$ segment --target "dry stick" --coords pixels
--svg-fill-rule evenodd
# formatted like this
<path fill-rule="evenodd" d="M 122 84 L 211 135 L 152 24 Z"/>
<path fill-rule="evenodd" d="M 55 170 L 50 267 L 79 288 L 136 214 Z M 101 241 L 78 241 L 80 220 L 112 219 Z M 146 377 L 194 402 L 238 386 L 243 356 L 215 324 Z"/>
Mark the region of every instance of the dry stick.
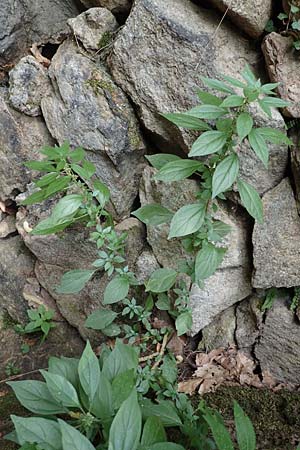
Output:
<path fill-rule="evenodd" d="M 147 356 L 139 358 L 139 362 L 142 363 L 140 362 L 145 362 L 151 359 L 152 359 L 160 354 L 159 352 L 154 352 L 156 353 L 153 353 Z"/>
<path fill-rule="evenodd" d="M 37 369 L 27 372 L 13 376 L 3 380 L 0 380 L 0 384 L 3 384 L 9 381 L 17 379 L 27 375 L 39 372 L 41 370 L 47 370 L 47 367 L 45 367 L 43 368 Z"/>
<path fill-rule="evenodd" d="M 166 346 L 168 342 L 168 339 L 169 335 L 167 332 L 164 336 L 162 345 L 158 357 L 159 355 L 159 358 L 154 365 L 153 365 L 151 370 L 153 370 L 158 367 L 162 359 L 163 355 L 165 351 Z"/>

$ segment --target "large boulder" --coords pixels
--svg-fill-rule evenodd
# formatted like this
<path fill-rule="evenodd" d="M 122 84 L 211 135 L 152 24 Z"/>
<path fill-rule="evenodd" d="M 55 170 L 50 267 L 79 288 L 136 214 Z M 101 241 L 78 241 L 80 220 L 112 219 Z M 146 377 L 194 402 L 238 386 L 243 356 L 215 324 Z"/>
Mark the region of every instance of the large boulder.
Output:
<path fill-rule="evenodd" d="M 264 215 L 264 221 L 262 224 L 256 223 L 254 227 L 253 236 L 253 262 L 254 266 L 253 285 L 255 288 L 288 287 L 296 286 L 300 285 L 300 240 L 296 237 L 300 236 L 300 220 L 292 188 L 288 179 L 284 179 L 279 185 L 264 195 L 263 199 Z"/>
<path fill-rule="evenodd" d="M 11 63 L 14 63 L 19 57 L 24 55 L 29 48 L 34 43 L 40 45 L 48 42 L 55 43 L 61 42 L 64 36 L 68 35 L 67 19 L 75 16 L 80 12 L 72 0 L 67 0 L 60 2 L 53 0 L 39 0 L 38 2 L 30 0 L 24 0 L 20 2 L 13 0 L 3 0 L 1 4 L 0 17 L 0 65 L 9 68 Z"/>
<path fill-rule="evenodd" d="M 53 94 L 43 98 L 41 104 L 44 117 L 48 128 L 53 137 L 61 144 L 65 141 L 69 141 L 72 146 L 81 146 L 88 151 L 88 158 L 96 165 L 96 175 L 110 188 L 112 201 L 118 216 L 122 217 L 128 215 L 138 192 L 139 181 L 143 165 L 144 144 L 140 133 L 138 124 L 132 108 L 123 92 L 116 86 L 103 66 L 94 64 L 89 57 L 84 56 L 73 41 L 65 41 L 54 56 L 49 72 L 54 88 Z"/>
<path fill-rule="evenodd" d="M 114 14 L 126 14 L 128 13 L 130 9 L 132 4 L 132 0 L 80 0 L 83 5 L 88 8 L 97 7 L 103 7 L 109 9 Z"/>
<path fill-rule="evenodd" d="M 270 19 L 272 11 L 272 0 L 209 0 L 212 4 L 223 12 L 226 12 L 232 21 L 253 38 L 257 38 L 263 34 L 267 21 Z"/>
<path fill-rule="evenodd" d="M 300 366 L 300 327 L 299 323 L 296 319 L 294 313 L 290 311 L 286 296 L 279 295 L 269 312 L 268 311 L 261 335 L 258 344 L 255 348 L 255 355 L 259 361 L 261 369 L 269 372 L 277 381 L 299 385 L 300 381 L 299 364 Z"/>
<path fill-rule="evenodd" d="M 283 36 L 277 33 L 273 32 L 268 34 L 263 42 L 262 48 L 266 61 L 266 65 L 271 81 L 276 83 L 280 83 L 277 89 L 281 98 L 291 103 L 290 104 L 292 105 L 284 109 L 284 114 L 290 117 L 296 118 L 300 118 L 300 82 L 299 78 L 300 62 L 297 52 L 293 51 L 293 36 Z"/>
<path fill-rule="evenodd" d="M 25 190 L 26 184 L 30 182 L 32 177 L 32 172 L 25 168 L 24 163 L 31 159 L 40 159 L 41 155 L 36 151 L 44 145 L 53 145 L 53 141 L 42 119 L 38 117 L 34 118 L 21 114 L 9 107 L 3 96 L 0 95 L 0 200 L 4 201 L 10 198 L 14 198 L 17 193 Z"/>

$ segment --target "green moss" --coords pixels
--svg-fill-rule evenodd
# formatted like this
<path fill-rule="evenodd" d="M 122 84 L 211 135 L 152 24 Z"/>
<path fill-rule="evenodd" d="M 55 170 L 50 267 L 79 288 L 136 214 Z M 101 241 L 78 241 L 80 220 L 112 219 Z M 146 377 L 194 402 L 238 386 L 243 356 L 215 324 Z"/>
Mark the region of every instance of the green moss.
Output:
<path fill-rule="evenodd" d="M 221 387 L 217 392 L 205 395 L 205 399 L 208 405 L 219 410 L 227 423 L 230 424 L 233 418 L 233 400 L 236 400 L 249 416 L 253 422 L 254 427 L 257 435 L 257 450 L 294 450 L 300 440 L 300 393 L 283 390 L 276 392 L 276 393 L 266 389 L 264 390 L 252 388 L 232 387 Z"/>
<path fill-rule="evenodd" d="M 99 91 L 102 90 L 104 90 L 108 92 L 112 95 L 114 93 L 115 89 L 114 85 L 111 82 L 100 79 L 99 79 L 95 76 L 97 75 L 93 76 L 88 80 L 86 82 L 87 85 L 92 88 L 95 94 L 95 95 L 99 95 Z"/>
<path fill-rule="evenodd" d="M 110 44 L 112 40 L 112 36 L 113 36 L 111 32 L 108 31 L 104 33 L 103 34 L 101 38 L 98 43 L 98 48 L 101 49 L 102 49 Z"/>
<path fill-rule="evenodd" d="M 5 311 L 1 317 L 0 322 L 0 328 L 2 328 L 4 330 L 14 328 L 14 327 L 17 323 L 17 321 L 16 321 L 11 317 L 7 311 Z"/>

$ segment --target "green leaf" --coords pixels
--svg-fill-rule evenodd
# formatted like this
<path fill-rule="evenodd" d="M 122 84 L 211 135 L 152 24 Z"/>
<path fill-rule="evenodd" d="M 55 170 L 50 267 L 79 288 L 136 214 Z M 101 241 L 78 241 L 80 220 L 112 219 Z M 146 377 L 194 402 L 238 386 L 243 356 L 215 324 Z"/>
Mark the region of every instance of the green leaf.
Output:
<path fill-rule="evenodd" d="M 283 20 L 289 17 L 288 16 L 288 15 L 284 13 L 281 13 L 277 16 L 279 20 Z"/>
<path fill-rule="evenodd" d="M 255 86 L 256 88 L 257 81 L 256 77 L 250 68 L 251 67 L 247 64 L 241 74 L 244 79 L 247 83 L 247 84 L 251 86 Z"/>
<path fill-rule="evenodd" d="M 86 160 L 84 160 L 82 166 L 80 166 L 76 164 L 71 164 L 71 166 L 72 170 L 82 178 L 85 179 L 89 180 L 95 173 L 96 171 L 94 164 Z"/>
<path fill-rule="evenodd" d="M 265 127 L 261 127 L 263 128 L 257 128 L 256 131 L 258 134 L 262 136 L 265 140 L 275 144 L 280 144 L 293 145 L 293 142 L 289 139 L 287 135 L 279 130 L 271 128 Z"/>
<path fill-rule="evenodd" d="M 51 216 L 47 219 L 43 220 L 40 222 L 38 224 L 31 232 L 32 235 L 43 235 L 54 234 L 64 230 L 66 228 L 73 223 L 73 218 L 68 219 L 64 218 L 63 218 L 59 221 L 53 221 L 52 217 Z"/>
<path fill-rule="evenodd" d="M 45 380 L 50 393 L 57 403 L 61 404 L 66 407 L 75 408 L 80 408 L 80 403 L 75 389 L 71 383 L 66 379 L 60 375 L 55 374 L 48 372 L 44 370 L 39 370 L 43 376 Z"/>
<path fill-rule="evenodd" d="M 237 123 L 236 125 L 237 129 L 237 133 L 241 141 L 250 133 L 253 127 L 253 120 L 250 114 L 246 112 L 244 112 L 239 115 L 237 119 Z"/>
<path fill-rule="evenodd" d="M 144 426 L 141 441 L 141 445 L 147 447 L 157 443 L 165 443 L 167 439 L 164 427 L 159 417 L 153 416 L 151 416 L 147 418 L 147 419 Z"/>
<path fill-rule="evenodd" d="M 205 279 L 210 277 L 217 269 L 221 263 L 223 259 L 227 249 L 221 247 L 217 247 L 211 243 L 208 243 L 202 247 L 202 248 L 197 254 L 195 262 L 195 279 L 199 282 Z"/>
<path fill-rule="evenodd" d="M 206 421 L 210 427 L 213 435 L 214 440 L 219 450 L 234 450 L 234 447 L 230 437 L 229 433 L 224 425 L 217 416 L 205 409 L 205 413 L 203 416 Z"/>
<path fill-rule="evenodd" d="M 24 201 L 21 202 L 21 205 L 33 205 L 33 204 L 42 202 L 45 198 L 46 200 L 46 190 L 44 189 L 40 189 L 27 197 Z"/>
<path fill-rule="evenodd" d="M 227 133 L 220 131 L 208 131 L 201 134 L 201 136 L 197 138 L 195 142 L 193 143 L 192 148 L 189 154 L 189 157 L 199 156 L 203 156 L 218 152 L 218 151 L 222 150 L 227 141 L 228 135 Z"/>
<path fill-rule="evenodd" d="M 238 174 L 239 168 L 239 161 L 238 157 L 234 152 L 232 154 L 226 157 L 222 162 L 218 164 L 212 178 L 212 198 L 214 198 L 221 193 L 226 191 L 232 186 L 236 179 Z"/>
<path fill-rule="evenodd" d="M 204 122 L 199 119 L 192 116 L 190 116 L 186 113 L 170 113 L 168 114 L 161 114 L 162 116 L 179 127 L 182 127 L 188 129 L 197 130 L 201 131 L 202 130 L 206 130 L 210 129 L 210 126 Z"/>
<path fill-rule="evenodd" d="M 61 357 L 60 358 L 54 357 L 50 357 L 49 361 L 49 365 L 48 372 L 55 374 L 60 375 L 65 378 L 76 388 L 77 388 L 79 384 L 78 367 L 79 359 L 75 358 Z"/>
<path fill-rule="evenodd" d="M 109 282 L 105 289 L 104 294 L 104 298 L 103 303 L 104 305 L 113 304 L 118 302 L 126 297 L 128 293 L 130 285 L 128 279 L 119 275 L 117 275 Z"/>
<path fill-rule="evenodd" d="M 137 394 L 134 390 L 126 401 L 122 404 L 111 425 L 109 436 L 109 450 L 136 450 L 138 447 L 141 433 L 142 421 L 141 411 L 137 399 Z"/>
<path fill-rule="evenodd" d="M 248 137 L 251 148 L 252 148 L 257 156 L 263 163 L 266 168 L 268 167 L 269 153 L 267 145 L 264 139 L 261 134 L 256 130 L 258 129 L 252 129 L 252 131 L 250 132 Z"/>
<path fill-rule="evenodd" d="M 97 199 L 102 208 L 103 207 L 106 205 L 110 198 L 110 192 L 106 185 L 100 181 L 96 179 L 94 180 L 93 181 L 93 186 L 94 190 L 93 194 Z"/>
<path fill-rule="evenodd" d="M 238 87 L 242 89 L 246 87 L 246 85 L 242 82 L 232 77 L 221 74 L 222 78 L 226 80 L 229 83 L 236 87 Z"/>
<path fill-rule="evenodd" d="M 141 402 L 142 414 L 144 419 L 147 419 L 149 417 L 154 416 L 159 418 L 165 427 L 182 426 L 182 423 L 177 413 L 177 411 L 173 403 L 173 402 L 165 400 L 161 401 L 158 403 L 153 403 L 150 399 L 143 398 Z"/>
<path fill-rule="evenodd" d="M 150 446 L 147 450 L 186 450 L 181 445 L 170 442 L 164 442 L 162 443 L 157 443 Z"/>
<path fill-rule="evenodd" d="M 270 289 L 269 289 L 266 295 L 265 300 L 261 308 L 261 311 L 264 312 L 271 309 L 276 299 L 278 292 L 277 288 L 272 288 Z"/>
<path fill-rule="evenodd" d="M 260 223 L 263 223 L 263 205 L 260 197 L 257 191 L 250 185 L 243 180 L 239 179 L 237 183 L 238 189 L 241 199 L 242 203 L 250 215 Z"/>
<path fill-rule="evenodd" d="M 201 105 L 193 108 L 186 113 L 189 114 L 189 115 L 200 119 L 212 120 L 223 116 L 227 113 L 226 109 L 221 108 L 217 106 L 211 105 Z"/>
<path fill-rule="evenodd" d="M 162 293 L 158 295 L 158 299 L 155 304 L 156 308 L 160 309 L 158 310 L 163 310 L 167 311 L 171 309 L 171 305 L 170 300 L 166 294 L 164 293 Z"/>
<path fill-rule="evenodd" d="M 100 379 L 100 369 L 99 362 L 88 341 L 86 345 L 85 349 L 79 361 L 78 370 L 79 375 L 80 383 L 89 400 L 91 404 L 98 388 L 99 383 Z"/>
<path fill-rule="evenodd" d="M 198 90 L 197 93 L 198 97 L 203 104 L 207 104 L 216 106 L 220 106 L 221 102 L 222 104 L 222 99 L 212 94 L 202 90 Z"/>
<path fill-rule="evenodd" d="M 59 175 L 57 172 L 53 172 L 55 173 L 49 173 L 40 178 L 39 180 L 35 182 L 35 185 L 41 188 L 46 186 L 50 184 L 51 183 L 56 180 Z"/>
<path fill-rule="evenodd" d="M 180 181 L 181 180 L 187 178 L 197 171 L 197 170 L 201 170 L 203 166 L 202 162 L 185 159 L 181 159 L 165 164 L 160 170 L 154 177 L 156 180 L 160 180 L 166 182 Z"/>
<path fill-rule="evenodd" d="M 251 421 L 247 415 L 245 414 L 243 410 L 235 400 L 234 405 L 234 415 L 236 431 L 237 439 L 239 446 L 239 450 L 256 450 L 256 437 L 254 429 Z"/>
<path fill-rule="evenodd" d="M 220 107 L 224 108 L 237 107 L 241 106 L 244 104 L 245 98 L 241 96 L 235 95 L 231 95 L 224 99 L 220 106 Z"/>
<path fill-rule="evenodd" d="M 158 204 L 148 204 L 138 209 L 131 214 L 138 218 L 142 222 L 148 225 L 156 226 L 161 224 L 170 222 L 173 215 L 171 211 L 164 207 Z"/>
<path fill-rule="evenodd" d="M 150 155 L 146 155 L 145 158 L 149 161 L 152 166 L 158 170 L 159 170 L 165 165 L 170 162 L 180 160 L 181 158 L 176 155 L 172 154 L 166 154 L 162 153 L 160 154 Z"/>
<path fill-rule="evenodd" d="M 169 234 L 168 239 L 185 236 L 193 233 L 199 230 L 203 223 L 205 217 L 206 209 L 206 205 L 203 203 L 192 204 L 186 205 L 179 209 L 175 214 L 172 219 L 170 226 L 170 230 Z"/>
<path fill-rule="evenodd" d="M 25 166 L 30 169 L 43 172 L 51 172 L 55 171 L 55 167 L 53 166 L 51 162 L 47 161 L 29 161 L 24 163 Z"/>
<path fill-rule="evenodd" d="M 75 194 L 70 194 L 72 195 L 67 195 L 60 199 L 53 209 L 51 216 L 54 219 L 61 220 L 59 219 L 68 218 L 74 215 L 78 210 L 82 204 L 84 199 L 83 195 Z"/>
<path fill-rule="evenodd" d="M 300 20 L 299 20 L 292 22 L 291 26 L 293 30 L 295 30 L 299 31 L 300 29 Z"/>
<path fill-rule="evenodd" d="M 61 176 L 61 177 L 57 179 L 48 185 L 46 189 L 46 198 L 47 198 L 55 194 L 55 193 L 63 191 L 70 184 L 71 178 L 70 176 Z"/>
<path fill-rule="evenodd" d="M 106 376 L 108 380 L 112 380 L 119 374 L 131 369 L 134 369 L 135 374 L 138 366 L 138 355 L 135 349 L 130 345 L 123 344 L 118 338 L 114 349 L 105 360 L 103 364 L 102 373 Z"/>
<path fill-rule="evenodd" d="M 130 369 L 126 371 L 121 373 L 120 373 L 113 379 L 112 386 L 112 391 L 113 405 L 114 409 L 118 409 L 124 401 L 128 398 L 135 386 L 136 378 L 135 379 L 134 369 Z"/>
<path fill-rule="evenodd" d="M 121 329 L 119 325 L 112 323 L 102 330 L 102 333 L 107 336 L 110 337 L 114 337 L 118 336 L 121 332 Z"/>
<path fill-rule="evenodd" d="M 300 8 L 297 6 L 290 3 L 290 10 L 292 14 L 297 14 L 300 10 Z"/>
<path fill-rule="evenodd" d="M 272 91 L 280 85 L 280 83 L 267 83 L 261 87 L 261 92 L 265 94 L 271 95 L 275 95 L 274 91 L 273 93 Z"/>
<path fill-rule="evenodd" d="M 66 408 L 59 404 L 55 400 L 51 395 L 45 383 L 40 381 L 31 380 L 25 381 L 9 382 L 7 383 L 13 390 L 17 398 L 23 407 L 36 414 L 47 415 L 51 415 L 58 414 L 66 412 Z"/>
<path fill-rule="evenodd" d="M 65 421 L 58 419 L 58 423 L 61 431 L 62 439 L 62 446 L 63 450 L 96 450 L 95 448 L 87 438 L 75 428 L 66 423 Z"/>
<path fill-rule="evenodd" d="M 272 117 L 271 107 L 279 108 L 283 108 L 291 105 L 290 104 L 290 103 L 281 99 L 272 97 L 264 97 L 263 99 L 259 99 L 259 101 L 258 102 L 263 111 L 270 117 Z"/>
<path fill-rule="evenodd" d="M 209 238 L 209 239 L 214 240 L 216 239 L 218 241 L 225 237 L 226 236 L 232 231 L 232 227 L 225 223 L 217 220 L 212 223 L 212 231 L 214 239 L 210 237 Z"/>
<path fill-rule="evenodd" d="M 115 320 L 118 315 L 116 312 L 110 310 L 106 310 L 102 309 L 94 312 L 90 315 L 89 316 L 85 322 L 85 327 L 90 328 L 97 330 L 102 330 L 106 328 Z"/>
<path fill-rule="evenodd" d="M 59 287 L 57 287 L 56 292 L 62 294 L 70 294 L 74 293 L 75 294 L 80 292 L 85 286 L 88 281 L 92 278 L 96 271 L 97 270 L 72 270 L 65 273 L 62 278 Z"/>
<path fill-rule="evenodd" d="M 187 312 L 182 313 L 176 318 L 175 325 L 177 331 L 177 335 L 180 336 L 186 333 L 191 330 L 193 322 L 191 312 L 187 311 Z"/>
<path fill-rule="evenodd" d="M 18 439 L 19 444 L 21 445 L 29 442 L 34 443 L 41 444 L 44 450 L 62 450 L 61 434 L 60 429 L 58 425 L 55 421 L 43 418 L 35 417 L 24 418 L 13 415 L 12 414 L 11 418 L 14 424 L 16 431 Z"/>
<path fill-rule="evenodd" d="M 204 77 L 201 76 L 200 78 L 205 85 L 213 89 L 217 90 L 221 92 L 229 93 L 230 94 L 234 94 L 234 91 L 228 86 L 223 82 L 219 80 L 215 79 L 208 78 Z"/>
<path fill-rule="evenodd" d="M 150 291 L 156 293 L 160 293 L 168 291 L 174 284 L 176 280 L 177 275 L 176 271 L 172 269 L 162 268 L 163 269 L 158 269 L 153 272 L 150 277 L 146 285 L 146 292 Z"/>
<path fill-rule="evenodd" d="M 69 159 L 73 162 L 79 162 L 83 160 L 86 154 L 83 148 L 82 147 L 78 147 L 72 151 L 69 155 Z"/>
<path fill-rule="evenodd" d="M 177 378 L 178 371 L 177 370 L 177 365 L 174 359 L 172 359 L 169 355 L 165 356 L 163 360 L 163 364 L 161 366 L 161 370 L 163 378 L 169 383 L 174 384 Z"/>
<path fill-rule="evenodd" d="M 107 378 L 103 373 L 100 373 L 99 383 L 98 388 L 95 394 L 94 399 L 90 408 L 92 414 L 104 421 L 108 420 L 112 417 L 114 412 L 113 405 L 113 399 L 112 388 L 111 384 Z"/>

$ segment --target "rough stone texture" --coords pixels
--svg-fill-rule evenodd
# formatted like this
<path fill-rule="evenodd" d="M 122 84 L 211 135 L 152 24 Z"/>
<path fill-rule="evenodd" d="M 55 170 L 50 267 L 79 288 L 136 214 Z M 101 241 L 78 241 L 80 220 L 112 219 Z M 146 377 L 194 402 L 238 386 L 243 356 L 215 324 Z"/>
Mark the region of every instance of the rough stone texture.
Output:
<path fill-rule="evenodd" d="M 113 204 L 117 213 L 120 217 L 128 215 L 138 191 L 138 186 L 141 172 L 144 164 L 143 159 L 144 144 L 140 134 L 138 124 L 133 111 L 127 99 L 123 93 L 112 81 L 104 67 L 95 65 L 90 59 L 82 55 L 75 44 L 70 41 L 65 41 L 60 47 L 53 59 L 49 71 L 55 90 L 51 96 L 45 97 L 42 101 L 42 111 L 49 130 L 53 137 L 61 144 L 67 140 L 73 146 L 81 146 L 88 151 L 88 158 L 96 165 L 96 175 L 109 187 Z"/>
<path fill-rule="evenodd" d="M 202 333 L 202 338 L 197 349 L 208 352 L 216 348 L 223 347 L 227 347 L 235 344 L 235 334 L 236 322 L 235 307 L 233 306 L 224 311 L 220 314 L 216 316 L 212 322 L 207 326 L 203 328 Z"/>
<path fill-rule="evenodd" d="M 11 234 L 15 233 L 16 232 L 15 217 L 11 215 L 7 215 L 1 219 L 1 215 L 0 218 L 0 238 L 2 239 L 7 237 Z"/>
<path fill-rule="evenodd" d="M 82 4 L 88 8 L 95 7 L 104 7 L 108 9 L 114 13 L 115 14 L 124 14 L 128 13 L 130 9 L 132 4 L 132 0 L 80 0 Z"/>
<path fill-rule="evenodd" d="M 300 144 L 300 130 L 296 127 L 289 132 L 289 136 L 292 141 L 294 145 L 290 147 L 291 161 L 291 165 L 293 181 L 293 185 L 295 189 L 298 212 L 300 212 Z"/>
<path fill-rule="evenodd" d="M 41 155 L 36 151 L 44 145 L 52 145 L 53 141 L 43 121 L 39 118 L 34 118 L 21 114 L 10 108 L 0 94 L 0 200 L 5 200 L 14 197 L 17 192 L 25 190 L 26 184 L 30 182 L 33 173 L 24 167 L 24 162 L 33 159 L 40 159 Z"/>
<path fill-rule="evenodd" d="M 95 335 L 83 326 L 87 316 L 95 310 L 102 308 L 103 293 L 108 281 L 107 276 L 101 272 L 77 295 L 61 295 L 56 292 L 56 288 L 60 283 L 62 275 L 69 270 L 76 269 L 87 269 L 92 268 L 91 264 L 97 257 L 97 250 L 95 244 L 88 240 L 88 232 L 85 228 L 77 227 L 67 229 L 60 235 L 34 236 L 26 232 L 24 229 L 33 228 L 38 221 L 48 216 L 54 202 L 48 202 L 40 206 L 36 205 L 27 209 L 21 208 L 17 215 L 17 227 L 26 245 L 38 260 L 35 266 L 35 274 L 42 287 L 55 299 L 58 309 L 67 322 L 78 329 L 82 336 L 91 338 Z M 137 219 L 129 218 L 117 225 L 117 230 L 127 232 L 128 236 L 126 251 L 126 255 L 129 267 L 133 271 L 136 260 L 142 252 L 144 245 L 144 229 Z"/>
<path fill-rule="evenodd" d="M 278 186 L 263 196 L 264 220 L 263 224 L 255 223 L 253 234 L 253 251 L 254 263 L 253 286 L 257 288 L 284 287 L 300 286 L 300 242 L 298 238 L 300 235 L 300 219 L 298 215 L 296 204 L 292 189 L 288 179 L 284 179 Z"/>
<path fill-rule="evenodd" d="M 268 311 L 260 339 L 259 343 L 255 349 L 255 353 L 260 363 L 262 371 L 269 371 L 274 378 L 279 381 L 299 385 L 300 381 L 299 367 L 300 363 L 300 326 L 293 312 L 289 310 L 289 306 L 286 297 L 281 296 L 275 302 L 272 308 Z"/>
<path fill-rule="evenodd" d="M 237 24 L 241 29 L 254 38 L 258 38 L 264 31 L 266 23 L 270 19 L 272 11 L 272 0 L 209 0 L 212 4 L 223 12 L 225 12 L 229 7 L 227 14 L 236 26 Z"/>
<path fill-rule="evenodd" d="M 219 21 L 219 16 L 213 12 L 198 7 L 187 0 L 140 0 L 135 3 L 128 20 L 116 39 L 110 61 L 111 70 L 116 81 L 132 99 L 139 109 L 141 118 L 146 128 L 152 132 L 165 151 L 168 142 L 173 150 L 179 145 L 186 151 L 191 142 L 191 134 L 183 130 L 179 131 L 160 116 L 159 112 L 184 111 L 197 103 L 196 92 L 200 85 L 200 75 L 217 77 L 219 72 L 235 76 L 244 68 L 246 61 L 254 67 L 260 57 L 250 46 L 250 43 L 234 32 L 230 26 L 225 24 L 215 33 L 216 27 Z"/>
<path fill-rule="evenodd" d="M 25 247 L 20 236 L 16 236 L 6 239 L 0 239 L 0 246 L 0 311 L 7 311 L 10 316 L 15 320 L 22 321 L 26 316 L 26 310 L 28 306 L 22 294 L 27 278 L 32 277 L 33 273 L 35 260 L 33 256 Z"/>
<path fill-rule="evenodd" d="M 291 106 L 284 109 L 283 112 L 287 116 L 295 118 L 300 118 L 300 78 L 299 80 L 300 62 L 298 53 L 293 51 L 292 48 L 293 38 L 280 35 L 274 32 L 268 34 L 263 42 L 262 47 L 266 62 L 266 65 L 271 81 L 280 83 L 277 89 L 281 98 L 291 103 Z"/>
<path fill-rule="evenodd" d="M 67 19 L 77 16 L 79 12 L 73 0 L 56 1 L 58 0 L 41 0 L 37 1 L 27 0 L 18 1 L 12 0 L 3 0 L 1 3 L 0 18 L 0 65 L 7 67 L 25 53 L 28 48 L 34 43 L 40 44 L 44 44 L 48 42 L 59 43 L 68 32 L 68 28 L 66 23 Z"/>
<path fill-rule="evenodd" d="M 97 50 L 103 46 L 102 41 L 114 31 L 119 26 L 113 14 L 108 10 L 104 8 L 91 8 L 75 18 L 67 20 L 74 34 L 82 43 L 87 50 Z"/>
<path fill-rule="evenodd" d="M 146 249 L 138 258 L 136 262 L 136 269 L 135 273 L 136 277 L 139 281 L 143 283 L 148 280 L 150 276 L 155 270 L 160 268 L 160 267 L 153 253 L 148 249 Z"/>
<path fill-rule="evenodd" d="M 253 295 L 248 299 L 243 300 L 236 308 L 236 326 L 235 335 L 236 341 L 238 348 L 251 352 L 256 341 L 259 336 L 261 325 L 262 327 L 262 321 L 263 313 L 260 308 L 262 301 L 257 295 Z"/>
<path fill-rule="evenodd" d="M 212 321 L 215 316 L 237 302 L 245 298 L 251 293 L 250 276 L 250 265 L 248 244 L 249 240 L 249 232 L 247 222 L 243 214 L 237 216 L 236 212 L 221 205 L 215 217 L 232 226 L 232 231 L 224 241 L 224 244 L 228 246 L 228 251 L 220 267 L 212 277 L 205 281 L 205 289 L 200 289 L 197 285 L 193 285 L 191 296 L 191 304 L 193 311 L 193 333 L 197 333 Z M 195 202 L 195 195 L 199 189 L 197 183 L 191 179 L 169 184 L 151 179 L 155 170 L 147 167 L 144 171 L 140 191 L 140 197 L 142 205 L 149 203 L 159 203 L 175 212 L 185 204 Z M 157 226 L 147 226 L 147 239 L 157 260 L 162 266 L 178 269 L 178 263 L 180 259 L 188 259 L 192 257 L 185 252 L 180 241 L 175 239 L 167 240 L 169 225 L 164 224 Z"/>
<path fill-rule="evenodd" d="M 37 116 L 41 114 L 40 104 L 43 96 L 45 96 L 51 92 L 51 85 L 45 67 L 41 64 L 32 56 L 26 56 L 20 60 L 16 66 L 10 71 L 9 78 L 9 99 L 12 106 L 21 112 L 30 116 Z"/>

